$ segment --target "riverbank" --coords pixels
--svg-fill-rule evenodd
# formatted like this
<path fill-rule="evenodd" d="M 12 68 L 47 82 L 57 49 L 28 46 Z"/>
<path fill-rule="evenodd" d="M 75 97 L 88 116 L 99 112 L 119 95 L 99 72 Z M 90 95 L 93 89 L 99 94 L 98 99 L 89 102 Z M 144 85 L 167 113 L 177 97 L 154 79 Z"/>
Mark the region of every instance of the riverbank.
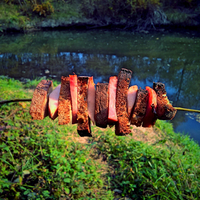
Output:
<path fill-rule="evenodd" d="M 171 124 L 163 121 L 158 121 L 153 129 L 146 129 L 145 131 L 132 127 L 132 133 L 125 137 L 116 137 L 112 128 L 102 129 L 92 126 L 93 138 L 83 138 L 79 137 L 76 131 L 76 125 L 58 126 L 58 120 L 53 121 L 47 118 L 41 121 L 32 121 L 29 112 L 30 102 L 4 104 L 0 108 L 0 124 L 1 128 L 0 137 L 0 144 L 1 148 L 0 157 L 0 166 L 1 170 L 0 179 L 0 197 L 4 199 L 49 199 L 110 199 L 137 199 L 142 197 L 145 199 L 163 198 L 172 199 L 198 199 L 200 195 L 199 191 L 200 159 L 200 149 L 199 145 L 185 136 L 174 132 Z M 22 83 L 16 80 L 5 77 L 0 77 L 0 100 L 19 98 L 31 98 L 35 87 L 38 84 L 39 80 L 28 81 L 27 83 Z M 54 81 L 56 87 L 58 82 Z"/>
<path fill-rule="evenodd" d="M 0 17 L 0 33 L 19 32 L 30 32 L 34 31 L 58 29 L 80 28 L 84 29 L 107 28 L 109 29 L 114 28 L 125 30 L 136 31 L 144 33 L 148 33 L 150 31 L 161 31 L 179 29 L 188 29 L 199 30 L 200 22 L 200 16 L 198 7 L 191 6 L 188 8 L 183 7 L 171 8 L 162 5 L 157 1 L 149 7 L 144 8 L 140 4 L 139 10 L 133 11 L 136 13 L 126 15 L 124 14 L 125 10 L 123 10 L 123 14 L 119 15 L 118 6 L 114 12 L 110 6 L 111 11 L 104 13 L 102 6 L 106 6 L 103 3 L 95 6 L 95 2 L 90 5 L 87 3 L 76 1 L 72 2 L 58 1 L 51 1 L 47 4 L 45 0 L 43 4 L 30 5 L 26 4 L 12 3 L 12 1 L 6 1 L 10 3 L 0 2 L 0 8 L 1 12 Z M 98 8 L 98 11 L 94 10 Z"/>

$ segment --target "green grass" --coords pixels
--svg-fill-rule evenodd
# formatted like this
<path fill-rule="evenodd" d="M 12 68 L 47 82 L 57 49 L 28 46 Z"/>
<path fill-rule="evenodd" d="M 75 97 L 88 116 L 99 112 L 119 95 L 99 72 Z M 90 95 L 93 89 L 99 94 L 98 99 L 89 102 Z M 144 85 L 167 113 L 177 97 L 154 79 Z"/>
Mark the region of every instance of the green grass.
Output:
<path fill-rule="evenodd" d="M 0 106 L 0 126 L 4 126 L 9 127 L 0 133 L 0 167 L 1 171 L 0 176 L 0 198 L 13 199 L 57 199 L 60 197 L 74 199 L 92 199 L 97 195 L 106 196 L 105 199 L 110 199 L 111 193 L 108 189 L 102 193 L 103 183 L 101 176 L 99 163 L 98 166 L 90 155 L 92 147 L 92 144 L 83 144 L 74 141 L 77 136 L 76 130 L 76 126 L 58 126 L 58 120 L 53 121 L 46 117 L 43 121 L 32 121 L 29 112 L 30 103 L 26 103 L 26 106 L 22 106 L 18 103 L 10 103 L 12 104 Z M 24 85 L 18 81 L 4 77 L 0 79 L 0 99 L 24 98 L 32 96 L 32 92 L 21 92 L 26 88 L 36 86 L 39 80 L 30 82 Z"/>
<path fill-rule="evenodd" d="M 92 131 L 93 136 L 87 143 L 81 143 L 80 138 L 76 131 L 76 125 L 58 126 L 58 120 L 53 121 L 47 118 L 41 121 L 33 121 L 29 114 L 30 102 L 22 106 L 20 103 L 14 103 L 6 104 L 0 107 L 0 127 L 7 127 L 0 132 L 0 198 L 7 199 L 107 199 L 125 199 L 129 198 L 134 199 L 199 199 L 200 193 L 199 188 L 200 182 L 199 178 L 200 174 L 200 147 L 195 142 L 190 140 L 189 137 L 174 133 L 172 126 L 168 122 L 157 121 L 155 131 L 160 135 L 155 143 L 151 144 L 140 141 L 135 141 L 131 135 L 124 137 L 120 136 L 116 137 L 112 129 L 108 128 L 103 130 L 93 126 Z M 39 80 L 33 81 L 23 84 L 18 81 L 4 77 L 0 77 L 0 99 L 23 98 L 31 98 L 33 90 L 29 90 L 36 86 Z"/>
<path fill-rule="evenodd" d="M 99 133 L 100 137 L 94 137 L 93 139 L 96 143 L 97 152 L 103 154 L 107 159 L 108 164 L 111 166 L 108 176 L 112 184 L 111 189 L 116 189 L 120 190 L 122 196 L 128 196 L 134 199 L 139 199 L 142 197 L 145 199 L 198 199 L 200 195 L 199 186 L 200 182 L 199 178 L 200 172 L 199 168 L 200 164 L 199 157 L 200 159 L 200 147 L 186 136 L 182 136 L 179 134 L 175 134 L 169 123 L 158 121 L 156 126 L 159 127 L 163 137 L 152 145 L 147 144 L 133 140 L 131 136 L 123 137 L 115 137 L 113 132 L 109 131 L 104 133 L 103 131 Z"/>
<path fill-rule="evenodd" d="M 19 28 L 24 28 L 26 24 L 27 18 L 26 16 L 21 15 L 20 11 L 19 6 L 14 5 L 12 4 L 8 5 L 4 3 L 0 3 L 0 11 L 1 9 L 0 16 L 0 32 L 1 32 L 5 29 L 9 28 L 13 28 L 14 27 L 18 29 Z"/>

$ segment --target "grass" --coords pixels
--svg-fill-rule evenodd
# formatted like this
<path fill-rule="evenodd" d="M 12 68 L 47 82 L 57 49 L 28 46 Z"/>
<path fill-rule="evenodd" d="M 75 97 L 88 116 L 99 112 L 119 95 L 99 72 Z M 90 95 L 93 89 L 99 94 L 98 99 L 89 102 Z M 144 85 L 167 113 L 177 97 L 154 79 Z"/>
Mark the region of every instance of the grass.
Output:
<path fill-rule="evenodd" d="M 93 199 L 97 194 L 106 195 L 107 200 L 111 194 L 108 190 L 101 194 L 103 185 L 100 173 L 97 173 L 100 169 L 91 157 L 90 153 L 92 146 L 91 144 L 82 144 L 78 142 L 74 142 L 76 134 L 76 126 L 58 126 L 58 120 L 52 121 L 48 118 L 41 121 L 35 121 L 31 120 L 28 110 L 29 110 L 30 102 L 23 106 L 19 103 L 12 103 L 12 104 L 0 106 L 0 126 L 9 127 L 2 131 L 0 135 L 0 166 L 1 170 L 0 179 L 0 197 L 7 199 L 56 199 L 59 197 L 74 199 Z M 39 81 L 33 81 L 25 85 L 12 79 L 4 78 L 1 81 L 1 91 L 0 98 L 4 99 L 32 97 L 32 93 L 27 90 L 27 86 L 31 87 Z"/>
<path fill-rule="evenodd" d="M 0 32 L 1 32 L 5 29 L 9 28 L 13 28 L 14 27 L 18 29 L 23 28 L 24 28 L 26 24 L 27 18 L 26 16 L 21 15 L 19 8 L 20 7 L 12 4 L 8 5 L 4 3 L 0 3 L 0 11 L 1 9 L 0 16 Z"/>
<path fill-rule="evenodd" d="M 58 120 L 53 121 L 47 118 L 41 121 L 32 121 L 29 113 L 30 102 L 23 105 L 20 103 L 12 103 L 4 105 L 0 107 L 0 126 L 5 128 L 0 133 L 0 198 L 7 199 L 119 199 L 198 199 L 200 195 L 199 187 L 200 183 L 200 147 L 195 142 L 190 140 L 189 137 L 174 133 L 173 128 L 169 122 L 157 121 L 154 131 L 159 137 L 154 143 L 148 143 L 134 140 L 135 129 L 133 127 L 131 135 L 124 137 L 120 136 L 116 137 L 112 128 L 102 129 L 92 126 L 93 137 L 82 142 L 76 131 L 76 125 L 58 126 Z M 15 98 L 30 98 L 32 95 L 32 88 L 36 86 L 40 80 L 30 81 L 24 84 L 16 80 L 5 77 L 0 77 L 0 100 Z"/>

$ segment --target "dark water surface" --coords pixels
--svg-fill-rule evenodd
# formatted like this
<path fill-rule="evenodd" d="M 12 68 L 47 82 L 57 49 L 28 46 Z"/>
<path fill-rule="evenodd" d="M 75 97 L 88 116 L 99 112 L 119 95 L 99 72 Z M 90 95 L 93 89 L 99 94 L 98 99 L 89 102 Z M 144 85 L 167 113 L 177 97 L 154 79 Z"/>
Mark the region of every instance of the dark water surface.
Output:
<path fill-rule="evenodd" d="M 179 33 L 173 34 L 165 34 L 161 33 L 142 35 L 144 34 L 135 34 L 128 32 L 98 30 L 88 31 L 63 31 L 41 32 L 26 34 L 3 36 L 0 37 L 0 75 L 7 75 L 14 78 L 21 79 L 25 78 L 32 79 L 45 76 L 48 78 L 59 80 L 62 75 L 67 75 L 72 74 L 94 76 L 95 83 L 100 82 L 108 82 L 110 76 L 117 75 L 122 67 L 133 70 L 133 77 L 131 81 L 131 85 L 137 84 L 139 87 L 152 86 L 154 82 L 160 81 L 166 85 L 167 94 L 170 100 L 176 106 L 196 109 L 200 109 L 200 38 L 189 33 L 184 35 Z M 187 133 L 200 143 L 200 115 L 197 114 L 178 111 L 176 116 L 172 121 L 175 131 Z"/>

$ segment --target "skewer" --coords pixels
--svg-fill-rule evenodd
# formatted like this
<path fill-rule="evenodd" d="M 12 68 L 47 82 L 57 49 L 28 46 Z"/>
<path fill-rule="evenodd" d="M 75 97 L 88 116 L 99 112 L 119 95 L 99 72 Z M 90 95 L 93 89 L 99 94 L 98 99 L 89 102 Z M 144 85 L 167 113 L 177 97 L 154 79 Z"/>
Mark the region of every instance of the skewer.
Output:
<path fill-rule="evenodd" d="M 200 110 L 191 109 L 179 107 L 173 107 L 177 110 L 184 111 L 193 112 L 200 113 Z"/>
<path fill-rule="evenodd" d="M 10 99 L 12 100 L 8 100 L 0 101 L 0 104 L 2 104 L 14 102 L 29 101 L 33 100 L 31 99 Z M 184 111 L 193 112 L 200 113 L 200 110 L 186 108 L 178 107 L 173 107 L 177 110 Z"/>
<path fill-rule="evenodd" d="M 28 101 L 29 101 L 33 100 L 29 98 L 30 99 L 16 99 L 6 100 L 0 101 L 0 104 L 2 104 L 14 102 Z"/>

